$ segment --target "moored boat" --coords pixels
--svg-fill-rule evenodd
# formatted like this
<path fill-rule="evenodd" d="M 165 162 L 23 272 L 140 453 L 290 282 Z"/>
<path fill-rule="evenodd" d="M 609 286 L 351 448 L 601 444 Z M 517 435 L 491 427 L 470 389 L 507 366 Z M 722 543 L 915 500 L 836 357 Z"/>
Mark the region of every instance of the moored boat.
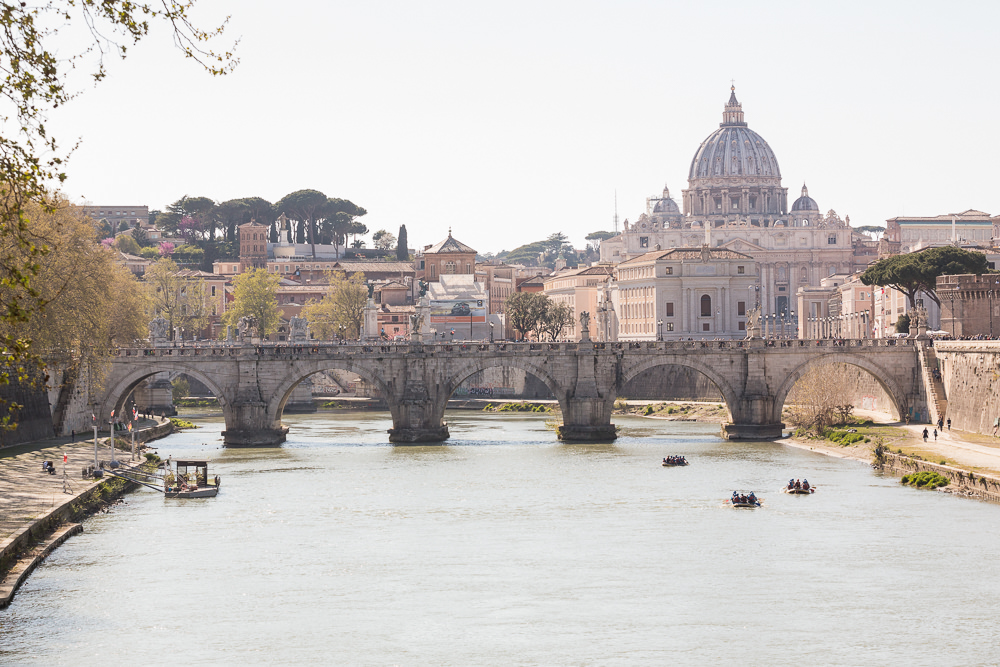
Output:
<path fill-rule="evenodd" d="M 213 497 L 218 494 L 221 481 L 217 475 L 210 481 L 208 474 L 208 462 L 203 460 L 179 460 L 175 462 L 176 472 L 168 471 L 164 478 L 164 495 L 168 498 L 198 498 Z M 188 470 L 193 467 L 193 471 Z"/>

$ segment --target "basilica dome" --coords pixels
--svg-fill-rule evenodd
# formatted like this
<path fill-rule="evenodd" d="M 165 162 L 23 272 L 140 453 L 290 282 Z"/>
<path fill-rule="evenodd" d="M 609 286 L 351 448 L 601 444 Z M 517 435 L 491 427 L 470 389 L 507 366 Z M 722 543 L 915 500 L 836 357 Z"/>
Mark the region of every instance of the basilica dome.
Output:
<path fill-rule="evenodd" d="M 807 188 L 804 183 L 802 190 L 802 195 L 793 204 L 791 208 L 791 212 L 808 211 L 820 211 L 817 202 L 809 196 Z"/>
<path fill-rule="evenodd" d="M 697 151 L 692 161 L 689 172 L 689 180 L 740 177 L 756 177 L 766 179 L 781 179 L 780 172 L 777 160 L 771 148 L 761 136 L 748 128 L 743 119 L 743 112 L 733 89 L 729 100 L 724 109 L 723 120 L 719 128 L 704 140 Z"/>

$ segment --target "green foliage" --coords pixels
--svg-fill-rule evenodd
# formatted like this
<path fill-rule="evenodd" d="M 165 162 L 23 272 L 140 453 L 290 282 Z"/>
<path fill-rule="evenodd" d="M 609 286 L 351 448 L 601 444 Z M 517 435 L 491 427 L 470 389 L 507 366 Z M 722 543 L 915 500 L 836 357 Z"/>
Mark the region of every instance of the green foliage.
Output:
<path fill-rule="evenodd" d="M 190 389 L 189 382 L 183 376 L 179 376 L 171 382 L 172 388 L 172 397 L 174 401 L 186 397 L 190 394 Z"/>
<path fill-rule="evenodd" d="M 161 462 L 161 458 L 155 453 L 151 452 L 145 452 L 144 456 L 147 462 L 151 464 L 157 464 Z"/>
<path fill-rule="evenodd" d="M 157 260 L 161 257 L 157 247 L 142 247 L 137 255 L 146 259 Z"/>
<path fill-rule="evenodd" d="M 859 432 L 851 433 L 845 430 L 824 430 L 822 433 L 825 437 L 828 440 L 842 446 L 848 446 L 864 440 L 865 436 Z"/>
<path fill-rule="evenodd" d="M 543 413 L 552 412 L 553 408 L 544 404 L 525 402 L 510 402 L 494 406 L 490 403 L 483 411 L 502 412 L 526 412 Z"/>
<path fill-rule="evenodd" d="M 901 479 L 901 484 L 913 486 L 917 488 L 924 488 L 933 489 L 946 486 L 951 482 L 948 478 L 932 471 L 924 471 L 908 475 L 904 475 Z"/>
<path fill-rule="evenodd" d="M 280 320 L 276 294 L 280 279 L 278 275 L 269 273 L 266 269 L 261 268 L 237 275 L 234 279 L 235 286 L 233 303 L 224 316 L 224 324 L 233 327 L 238 326 L 239 320 L 244 316 L 256 318 L 261 335 L 266 336 L 276 331 Z"/>
<path fill-rule="evenodd" d="M 911 253 L 883 258 L 870 266 L 861 276 L 862 283 L 866 285 L 891 286 L 906 294 L 911 307 L 916 307 L 916 296 L 919 291 L 923 291 L 940 306 L 940 301 L 936 293 L 936 278 L 942 275 L 971 274 L 979 275 L 989 272 L 988 264 L 984 254 L 965 250 L 954 246 L 943 246 Z"/>
<path fill-rule="evenodd" d="M 644 416 L 645 415 L 649 415 L 653 413 L 655 408 L 651 405 L 647 405 L 643 411 Z"/>
<path fill-rule="evenodd" d="M 185 420 L 175 417 L 170 417 L 169 420 L 173 424 L 175 429 L 194 429 L 199 428 L 197 425 L 189 421 Z"/>
<path fill-rule="evenodd" d="M 617 236 L 617 234 L 613 232 L 601 231 L 596 231 L 589 234 L 584 238 L 587 240 L 593 240 L 602 241 Z"/>
<path fill-rule="evenodd" d="M 399 228 L 397 237 L 396 256 L 396 261 L 409 261 L 408 244 L 407 232 L 405 224 L 401 224 Z"/>
<path fill-rule="evenodd" d="M 124 234 L 116 238 L 115 246 L 122 252 L 133 255 L 138 255 L 141 251 L 141 247 L 136 241 L 133 235 L 128 234 Z"/>
<path fill-rule="evenodd" d="M 909 333 L 910 327 L 910 318 L 908 314 L 900 314 L 895 324 L 895 333 Z"/>

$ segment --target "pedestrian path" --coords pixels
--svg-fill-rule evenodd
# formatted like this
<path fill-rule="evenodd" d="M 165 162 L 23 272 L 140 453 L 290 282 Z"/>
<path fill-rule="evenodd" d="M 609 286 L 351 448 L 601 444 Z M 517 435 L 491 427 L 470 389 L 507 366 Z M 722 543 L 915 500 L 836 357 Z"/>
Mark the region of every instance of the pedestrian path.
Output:
<path fill-rule="evenodd" d="M 938 432 L 937 439 L 933 437 L 934 425 L 917 424 L 902 427 L 911 434 L 913 439 L 920 441 L 920 447 L 940 455 L 941 458 L 951 463 L 965 466 L 988 469 L 1000 473 L 1000 439 L 995 446 L 968 441 L 963 432 L 946 429 Z M 925 427 L 928 431 L 928 438 L 926 442 L 922 442 L 922 434 Z"/>

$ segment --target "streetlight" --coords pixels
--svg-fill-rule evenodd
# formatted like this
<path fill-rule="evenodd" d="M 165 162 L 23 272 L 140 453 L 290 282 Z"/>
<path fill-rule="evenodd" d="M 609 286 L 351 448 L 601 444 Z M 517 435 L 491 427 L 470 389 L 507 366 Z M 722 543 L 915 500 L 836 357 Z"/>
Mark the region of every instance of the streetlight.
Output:
<path fill-rule="evenodd" d="M 792 329 L 789 333 L 789 338 L 798 338 L 798 333 L 797 328 L 795 325 L 795 310 L 788 310 L 789 318 L 789 322 L 791 330 Z"/>
<path fill-rule="evenodd" d="M 658 319 L 657 323 L 658 329 L 658 341 L 663 341 L 662 332 L 663 319 Z"/>
<path fill-rule="evenodd" d="M 990 339 L 993 340 L 993 300 L 997 287 L 1000 286 L 1000 280 L 996 281 L 990 281 L 992 286 L 988 293 L 990 300 Z"/>
<path fill-rule="evenodd" d="M 489 324 L 490 330 L 490 342 L 493 343 L 494 341 L 494 322 L 491 321 Z"/>

